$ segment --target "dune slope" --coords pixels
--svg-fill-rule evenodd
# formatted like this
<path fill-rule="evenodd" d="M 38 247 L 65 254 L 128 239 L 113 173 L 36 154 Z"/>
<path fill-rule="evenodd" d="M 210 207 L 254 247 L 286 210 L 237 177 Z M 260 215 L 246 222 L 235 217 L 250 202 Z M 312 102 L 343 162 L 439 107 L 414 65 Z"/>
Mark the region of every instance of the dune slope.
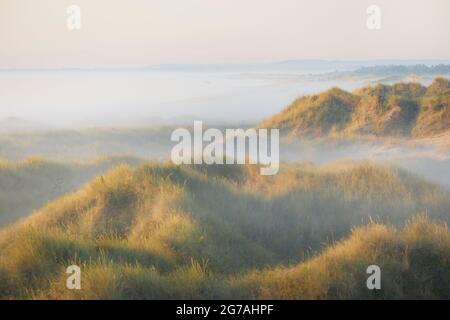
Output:
<path fill-rule="evenodd" d="M 314 167 L 309 165 L 285 165 L 277 176 L 265 177 L 259 175 L 259 168 L 247 166 L 199 166 L 187 167 L 149 163 L 134 170 L 124 164 L 95 179 L 78 192 L 62 197 L 26 219 L 0 232 L 0 298 L 220 298 L 242 296 L 244 297 L 315 298 L 367 297 L 367 293 L 358 291 L 362 284 L 359 281 L 346 284 L 349 287 L 334 289 L 336 279 L 347 279 L 347 271 L 367 263 L 385 263 L 377 249 L 391 251 L 389 246 L 384 246 L 385 241 L 377 242 L 379 230 L 387 240 L 402 244 L 412 225 L 400 233 L 380 224 L 392 224 L 400 228 L 415 215 L 425 213 L 430 218 L 449 221 L 450 197 L 447 191 L 393 167 L 375 165 L 371 163 L 351 163 L 340 166 Z M 344 268 L 331 261 L 327 272 L 322 275 L 324 288 L 284 288 L 285 283 L 269 272 L 296 276 L 296 272 L 323 262 L 315 262 L 323 250 L 323 257 L 343 255 L 342 259 L 348 259 Z M 445 274 L 450 266 L 445 250 L 449 231 L 444 225 L 434 225 L 425 220 L 417 231 L 419 245 L 436 247 L 437 261 Z M 373 232 L 375 253 L 366 252 L 369 258 L 353 261 L 359 255 L 343 254 L 341 247 L 359 241 L 358 234 L 370 236 Z M 65 288 L 65 267 L 77 263 L 83 270 L 82 291 L 70 291 Z M 441 297 L 449 292 L 441 288 L 442 284 L 432 284 L 417 295 Z M 392 251 L 392 261 L 404 261 L 404 248 Z M 391 288 L 385 296 L 396 295 L 398 297 L 416 294 L 414 290 L 397 293 Z M 426 239 L 429 230 L 435 230 L 438 238 Z M 300 278 L 320 276 L 299 271 Z M 414 265 L 422 272 L 429 266 Z M 359 225 L 363 231 L 351 231 Z M 393 277 L 402 269 L 393 269 Z M 267 282 L 260 279 L 270 278 L 274 280 Z"/>

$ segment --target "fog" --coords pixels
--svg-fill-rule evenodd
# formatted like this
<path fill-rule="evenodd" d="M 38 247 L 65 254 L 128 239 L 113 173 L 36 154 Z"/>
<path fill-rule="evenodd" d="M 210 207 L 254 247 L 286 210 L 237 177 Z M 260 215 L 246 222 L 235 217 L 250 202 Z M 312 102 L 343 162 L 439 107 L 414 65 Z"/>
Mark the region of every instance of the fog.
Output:
<path fill-rule="evenodd" d="M 285 161 L 290 161 L 311 162 L 320 165 L 335 164 L 341 162 L 344 166 L 347 162 L 356 161 L 373 161 L 390 165 L 394 165 L 404 169 L 416 175 L 450 189 L 450 154 L 447 147 L 441 145 L 442 141 L 433 139 L 410 141 L 406 139 L 379 139 L 336 141 L 303 141 L 292 144 L 284 144 L 280 147 L 281 159 Z"/>
<path fill-rule="evenodd" d="M 372 83 L 377 79 L 368 77 L 357 78 L 313 77 L 308 75 L 348 69 L 349 65 L 329 65 L 327 70 L 322 63 L 319 71 L 311 67 L 302 69 L 283 68 L 282 64 L 264 68 L 223 67 L 198 69 L 185 67 L 127 70 L 44 70 L 0 71 L 0 158 L 23 159 L 33 155 L 41 155 L 48 158 L 66 160 L 88 160 L 98 157 L 122 154 L 160 160 L 169 159 L 171 146 L 170 134 L 175 127 L 192 125 L 194 120 L 202 120 L 207 126 L 224 127 L 252 127 L 264 118 L 280 111 L 297 97 L 304 94 L 317 93 L 335 86 L 350 90 Z M 447 145 L 443 148 L 433 141 L 421 141 L 412 143 L 407 140 L 390 140 L 376 139 L 368 141 L 327 142 L 309 141 L 280 145 L 281 161 L 303 161 L 321 164 L 345 160 L 369 160 L 389 162 L 450 188 L 450 158 Z"/>
<path fill-rule="evenodd" d="M 26 122 L 33 127 L 72 128 L 119 125 L 170 124 L 185 123 L 193 119 L 217 122 L 250 122 L 254 123 L 279 111 L 297 97 L 303 94 L 320 92 L 336 84 L 348 90 L 364 85 L 362 81 L 307 81 L 289 73 L 276 70 L 270 73 L 261 72 L 233 71 L 204 72 L 194 71 L 169 71 L 165 72 L 151 71 L 24 71 L 0 72 L 0 121 L 5 119 Z M 9 127 L 14 130 L 10 120 Z"/>

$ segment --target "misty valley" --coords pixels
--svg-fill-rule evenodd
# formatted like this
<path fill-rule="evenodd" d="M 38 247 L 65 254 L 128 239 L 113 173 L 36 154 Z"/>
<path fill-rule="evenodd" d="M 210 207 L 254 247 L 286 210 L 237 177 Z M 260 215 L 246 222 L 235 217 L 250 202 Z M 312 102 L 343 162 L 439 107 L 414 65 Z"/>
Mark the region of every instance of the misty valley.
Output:
<path fill-rule="evenodd" d="M 202 124 L 184 119 L 177 125 L 163 122 L 84 127 L 36 127 L 15 121 L 16 129 L 0 131 L 0 299 L 360 299 L 449 298 L 450 294 L 450 232 L 447 225 L 450 219 L 450 82 L 443 76 L 424 83 L 412 82 L 380 83 L 349 89 L 330 87 L 316 93 L 304 94 L 260 121 L 237 123 L 204 120 Z M 258 150 L 261 146 L 256 132 L 279 130 L 279 169 L 274 175 L 263 175 L 264 163 L 248 160 L 241 154 L 235 154 L 240 161 L 227 161 L 225 142 L 230 143 L 224 132 L 240 133 L 233 137 L 233 147 L 240 144 L 242 150 Z M 81 275 L 80 288 L 72 290 L 66 288 L 67 266 L 78 265 Z M 381 285 L 368 289 L 368 266 L 380 269 Z M 204 150 L 205 145 L 215 161 L 203 161 Z M 183 156 L 183 161 L 173 162 L 173 153 Z"/>

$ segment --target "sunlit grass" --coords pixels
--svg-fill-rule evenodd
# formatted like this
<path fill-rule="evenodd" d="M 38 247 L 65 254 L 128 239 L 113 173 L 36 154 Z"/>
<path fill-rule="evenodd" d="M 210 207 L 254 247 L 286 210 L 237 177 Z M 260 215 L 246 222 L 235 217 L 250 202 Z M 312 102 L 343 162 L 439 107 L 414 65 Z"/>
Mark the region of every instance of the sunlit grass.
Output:
<path fill-rule="evenodd" d="M 177 166 L 161 163 L 150 163 L 135 169 L 123 164 L 95 179 L 75 193 L 64 196 L 16 224 L 0 232 L 0 298 L 110 299 L 215 298 L 396 298 L 416 297 L 441 298 L 449 297 L 447 276 L 450 271 L 450 235 L 446 224 L 432 224 L 428 219 L 449 221 L 450 203 L 449 193 L 436 185 L 394 167 L 366 162 L 349 162 L 320 167 L 309 164 L 284 164 L 279 174 L 272 177 L 260 177 L 258 168 L 250 166 L 229 166 L 225 168 L 212 166 Z M 371 263 L 382 266 L 384 291 L 375 294 L 365 287 L 366 269 Z M 65 288 L 65 267 L 77 263 L 82 269 L 82 291 L 70 291 Z M 425 213 L 428 218 L 420 216 L 408 223 L 415 215 Z"/>

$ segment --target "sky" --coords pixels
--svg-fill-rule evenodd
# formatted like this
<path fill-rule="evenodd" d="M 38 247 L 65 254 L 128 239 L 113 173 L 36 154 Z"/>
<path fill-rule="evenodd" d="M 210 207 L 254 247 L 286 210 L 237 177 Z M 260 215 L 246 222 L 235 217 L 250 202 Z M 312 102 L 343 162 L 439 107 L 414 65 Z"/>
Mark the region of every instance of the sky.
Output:
<path fill-rule="evenodd" d="M 0 0 L 0 68 L 118 67 L 135 67 L 157 64 L 168 64 L 261 63 L 297 59 L 340 59 L 344 60 L 395 59 L 450 59 L 450 0 L 316 0 L 312 1 L 292 0 L 68 0 Z M 66 27 L 67 14 L 65 9 L 70 5 L 78 5 L 81 10 L 81 30 L 71 30 Z M 366 27 L 367 7 L 374 4 L 381 8 L 381 30 L 370 30 Z"/>

